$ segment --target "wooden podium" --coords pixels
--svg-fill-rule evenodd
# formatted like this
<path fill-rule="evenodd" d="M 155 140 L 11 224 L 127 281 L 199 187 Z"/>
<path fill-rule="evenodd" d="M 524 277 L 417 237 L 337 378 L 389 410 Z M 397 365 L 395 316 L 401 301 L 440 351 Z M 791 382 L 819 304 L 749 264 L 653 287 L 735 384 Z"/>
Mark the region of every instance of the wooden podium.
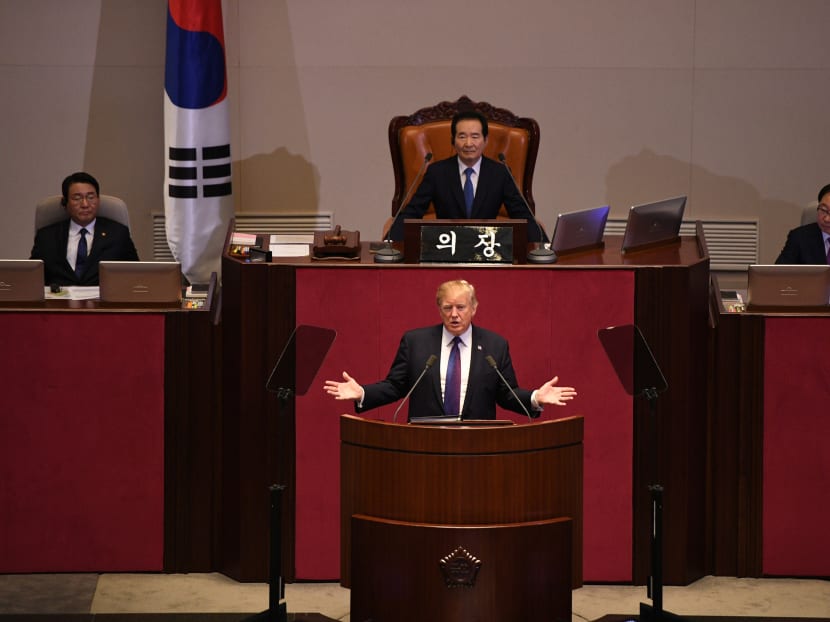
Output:
<path fill-rule="evenodd" d="M 445 426 L 396 424 L 343 415 L 341 419 L 341 584 L 351 589 L 351 613 L 353 620 L 392 620 L 511 619 L 534 620 L 571 619 L 571 590 L 582 585 L 583 418 L 577 417 L 512 426 L 462 425 Z"/>

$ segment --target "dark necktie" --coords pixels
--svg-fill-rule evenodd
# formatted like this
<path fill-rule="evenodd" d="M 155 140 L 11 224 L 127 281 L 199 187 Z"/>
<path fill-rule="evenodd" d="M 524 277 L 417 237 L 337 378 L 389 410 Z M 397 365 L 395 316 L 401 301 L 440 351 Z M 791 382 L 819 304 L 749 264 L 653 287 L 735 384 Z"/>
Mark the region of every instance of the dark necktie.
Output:
<path fill-rule="evenodd" d="M 460 354 L 459 347 L 460 337 L 456 336 L 452 342 L 452 347 L 449 358 L 445 382 L 444 408 L 446 415 L 457 416 L 460 412 L 461 368 Z"/>
<path fill-rule="evenodd" d="M 474 169 L 472 168 L 467 168 L 464 172 L 466 179 L 463 187 L 467 217 L 469 218 L 471 215 L 474 197 L 473 186 L 471 179 Z"/>
<path fill-rule="evenodd" d="M 76 277 L 80 278 L 81 274 L 83 273 L 88 252 L 86 237 L 88 232 L 84 227 L 80 231 L 80 240 L 78 246 L 76 258 L 75 269 Z"/>
<path fill-rule="evenodd" d="M 827 253 L 826 255 L 827 259 L 827 263 L 830 264 L 830 243 L 828 243 Z"/>

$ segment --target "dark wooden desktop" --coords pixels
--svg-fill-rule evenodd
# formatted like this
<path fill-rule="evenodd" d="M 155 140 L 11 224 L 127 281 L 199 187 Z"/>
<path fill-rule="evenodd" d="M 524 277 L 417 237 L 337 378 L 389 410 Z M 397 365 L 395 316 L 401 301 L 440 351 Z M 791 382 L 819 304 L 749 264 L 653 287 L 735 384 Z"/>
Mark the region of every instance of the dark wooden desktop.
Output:
<path fill-rule="evenodd" d="M 261 580 L 267 576 L 267 487 L 275 482 L 289 485 L 283 519 L 283 575 L 288 579 L 335 580 L 340 573 L 340 560 L 330 552 L 339 550 L 338 434 L 337 417 L 350 407 L 324 396 L 322 380 L 339 378 L 344 369 L 363 383 L 384 377 L 403 330 L 439 322 L 434 300 L 435 286 L 448 278 L 467 278 L 479 288 L 480 307 L 475 321 L 508 337 L 521 385 L 536 386 L 554 373 L 581 392 L 577 402 L 565 409 L 547 408 L 544 417 L 585 416 L 585 580 L 644 583 L 649 572 L 650 505 L 646 459 L 647 403 L 625 396 L 597 340 L 596 330 L 612 324 L 637 323 L 667 376 L 670 389 L 658 399 L 659 440 L 658 455 L 665 489 L 665 583 L 686 585 L 705 574 L 705 536 L 707 304 L 709 262 L 702 231 L 667 247 L 621 255 L 619 237 L 607 236 L 605 248 L 562 258 L 553 266 L 492 266 L 378 265 L 364 242 L 359 259 L 274 258 L 272 263 L 247 263 L 227 255 L 223 258 L 224 300 L 223 313 L 224 383 L 222 549 L 221 571 L 240 580 Z M 303 323 L 337 329 L 337 338 L 308 396 L 294 396 L 284 405 L 264 388 L 268 374 L 295 326 Z M 368 413 L 369 418 L 391 421 L 391 407 Z"/>
<path fill-rule="evenodd" d="M 827 496 L 815 493 L 826 488 L 827 454 L 820 444 L 830 431 L 819 414 L 828 400 L 826 314 L 726 314 L 715 297 L 708 298 L 708 254 L 701 234 L 663 248 L 622 255 L 619 237 L 607 236 L 604 249 L 563 257 L 553 266 L 473 266 L 375 265 L 365 243 L 359 260 L 278 259 L 253 265 L 225 256 L 223 321 L 218 327 L 210 313 L 164 308 L 106 308 L 92 301 L 51 301 L 0 307 L 4 392 L 1 409 L 0 470 L 7 475 L 0 491 L 0 529 L 9 536 L 0 550 L 0 572 L 154 571 L 185 572 L 219 571 L 244 581 L 267 578 L 268 485 L 288 483 L 283 520 L 283 573 L 286 579 L 339 579 L 339 416 L 350 407 L 325 398 L 321 382 L 348 370 L 365 382 L 384 376 L 404 329 L 437 322 L 433 289 L 444 278 L 468 278 L 479 287 L 481 304 L 476 322 L 507 335 L 520 381 L 530 387 L 549 372 L 578 387 L 579 400 L 566 409 L 547 409 L 543 420 L 578 414 L 585 417 L 583 580 L 643 584 L 648 574 L 649 529 L 647 404 L 625 397 L 598 347 L 595 330 L 608 324 L 637 323 L 666 375 L 670 389 L 658 399 L 659 461 L 665 492 L 666 583 L 686 584 L 705 574 L 733 576 L 828 576 Z M 294 326 L 305 323 L 325 325 L 335 322 L 338 338 L 310 393 L 282 402 L 263 387 Z M 391 421 L 391 407 L 366 414 L 378 421 Z M 784 523 L 796 516 L 798 530 Z"/>

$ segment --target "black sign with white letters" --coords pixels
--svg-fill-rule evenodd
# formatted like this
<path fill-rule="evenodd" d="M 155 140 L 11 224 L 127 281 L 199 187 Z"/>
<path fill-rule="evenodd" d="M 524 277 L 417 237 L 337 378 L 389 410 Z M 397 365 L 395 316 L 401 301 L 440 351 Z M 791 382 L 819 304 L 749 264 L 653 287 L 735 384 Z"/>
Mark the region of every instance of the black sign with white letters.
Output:
<path fill-rule="evenodd" d="M 464 263 L 487 264 L 513 264 L 514 251 L 513 228 L 509 226 L 446 225 L 421 228 L 420 251 L 420 263 Z"/>

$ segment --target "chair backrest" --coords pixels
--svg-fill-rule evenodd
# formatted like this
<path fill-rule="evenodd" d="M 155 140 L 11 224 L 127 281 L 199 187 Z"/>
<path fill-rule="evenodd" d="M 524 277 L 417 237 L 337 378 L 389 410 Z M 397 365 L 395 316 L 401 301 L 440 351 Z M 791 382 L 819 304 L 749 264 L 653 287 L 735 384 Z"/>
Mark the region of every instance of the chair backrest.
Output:
<path fill-rule="evenodd" d="M 817 214 L 818 202 L 814 201 L 802 209 L 801 225 L 804 225 L 816 222 L 817 220 Z"/>
<path fill-rule="evenodd" d="M 395 181 L 395 190 L 391 205 L 391 215 L 396 213 L 409 187 L 423 165 L 426 154 L 432 152 L 434 161 L 452 156 L 454 152 L 451 136 L 451 120 L 456 113 L 463 110 L 476 110 L 488 119 L 488 141 L 484 152 L 487 157 L 498 160 L 498 154 L 503 153 L 517 183 L 531 209 L 535 214 L 535 203 L 532 192 L 532 184 L 540 136 L 538 123 L 534 119 L 518 117 L 507 109 L 497 108 L 486 102 L 474 102 L 465 95 L 454 102 L 442 102 L 434 106 L 421 109 L 411 115 L 394 117 L 389 124 L 389 142 Z M 434 217 L 434 211 L 431 206 L 425 217 Z M 502 211 L 506 217 L 506 212 L 503 206 Z"/>
<path fill-rule="evenodd" d="M 67 219 L 68 215 L 61 202 L 62 195 L 52 195 L 38 202 L 35 213 L 35 231 L 47 225 Z M 99 204 L 98 215 L 123 224 L 128 228 L 130 227 L 128 210 L 124 201 L 118 197 L 101 194 Z"/>

